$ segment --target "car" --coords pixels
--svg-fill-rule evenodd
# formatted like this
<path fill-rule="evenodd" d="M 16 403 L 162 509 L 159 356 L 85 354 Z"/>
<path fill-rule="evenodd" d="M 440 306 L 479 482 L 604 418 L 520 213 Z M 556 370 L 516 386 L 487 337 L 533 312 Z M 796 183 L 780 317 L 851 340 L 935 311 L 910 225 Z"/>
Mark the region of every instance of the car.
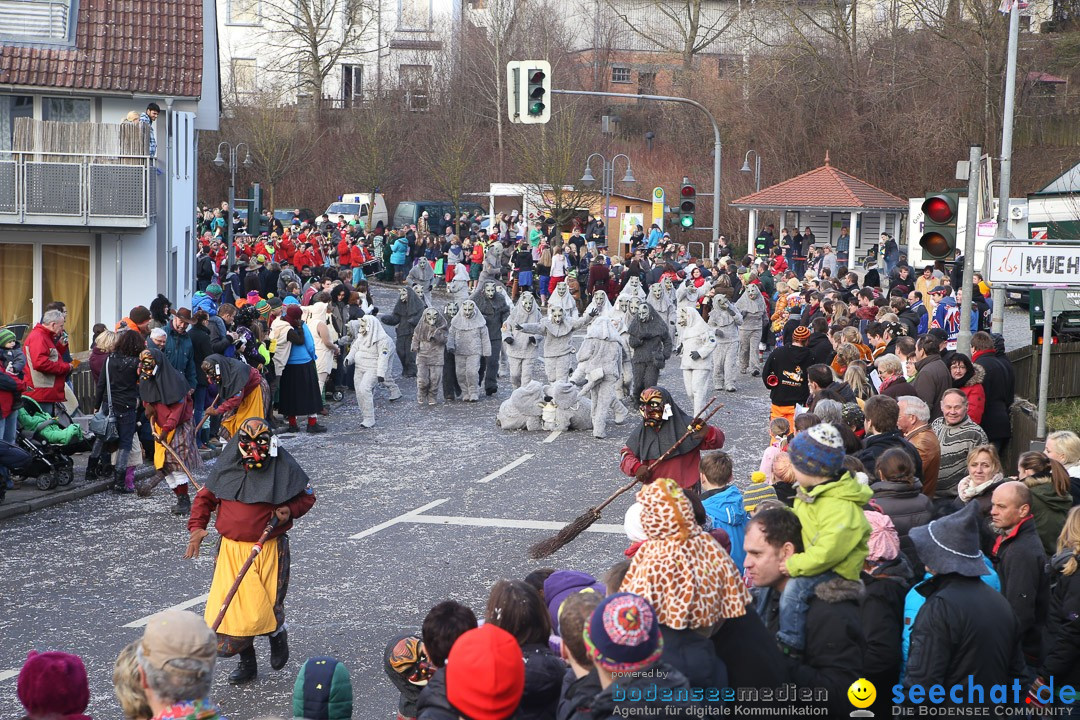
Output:
<path fill-rule="evenodd" d="M 438 236 L 443 235 L 447 224 L 443 220 L 444 215 L 448 213 L 453 214 L 455 210 L 453 203 L 439 201 L 403 201 L 398 203 L 393 218 L 393 227 L 400 228 L 416 224 L 423 212 L 427 212 L 431 232 Z M 484 207 L 474 202 L 461 202 L 458 206 L 458 212 L 470 215 L 480 214 L 484 215 L 488 212 Z"/>

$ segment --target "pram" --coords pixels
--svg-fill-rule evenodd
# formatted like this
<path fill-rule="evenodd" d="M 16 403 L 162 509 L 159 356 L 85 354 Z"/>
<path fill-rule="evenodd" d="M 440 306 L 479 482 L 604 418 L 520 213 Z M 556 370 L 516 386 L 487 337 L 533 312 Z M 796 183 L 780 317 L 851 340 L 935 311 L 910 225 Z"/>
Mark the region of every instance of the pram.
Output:
<path fill-rule="evenodd" d="M 19 410 L 19 416 L 16 446 L 31 455 L 31 461 L 20 468 L 13 468 L 13 474 L 26 478 L 34 478 L 39 489 L 46 490 L 53 489 L 59 485 L 68 485 L 74 480 L 74 464 L 71 455 L 89 451 L 93 446 L 93 433 L 84 434 L 79 425 L 73 421 L 61 403 L 55 404 L 56 416 L 47 415 L 34 399 L 23 396 L 23 405 Z"/>

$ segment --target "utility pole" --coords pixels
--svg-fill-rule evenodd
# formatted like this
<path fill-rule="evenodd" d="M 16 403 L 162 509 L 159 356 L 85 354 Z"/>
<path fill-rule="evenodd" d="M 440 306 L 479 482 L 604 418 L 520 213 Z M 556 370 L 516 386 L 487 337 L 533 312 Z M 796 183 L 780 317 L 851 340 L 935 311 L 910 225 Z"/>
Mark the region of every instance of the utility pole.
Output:
<path fill-rule="evenodd" d="M 1005 73 L 1005 82 L 1002 134 L 1002 145 L 999 170 L 1000 176 L 999 198 L 995 239 L 1005 241 L 1013 238 L 1008 226 L 1011 177 L 1011 161 L 1015 107 L 1017 53 L 1019 28 L 1019 0 L 1011 0 L 1007 62 Z M 992 291 L 993 306 L 992 317 L 992 333 L 1003 333 L 1005 290 L 1003 286 L 995 286 Z"/>
<path fill-rule="evenodd" d="M 980 182 L 981 160 L 981 146 L 973 145 L 969 149 L 967 210 L 963 257 L 964 261 L 962 287 L 963 293 L 960 305 L 960 326 L 957 342 L 957 351 L 970 356 L 971 336 L 970 318 L 971 318 L 975 244 L 979 212 L 978 201 Z"/>

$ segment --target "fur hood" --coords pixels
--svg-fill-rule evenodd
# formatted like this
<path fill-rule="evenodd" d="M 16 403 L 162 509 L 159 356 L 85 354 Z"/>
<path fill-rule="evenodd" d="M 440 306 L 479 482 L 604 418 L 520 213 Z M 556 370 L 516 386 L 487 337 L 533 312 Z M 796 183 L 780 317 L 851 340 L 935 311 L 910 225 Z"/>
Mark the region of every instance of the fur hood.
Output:
<path fill-rule="evenodd" d="M 861 580 L 850 580 L 842 578 L 833 578 L 818 585 L 815 590 L 815 595 L 824 602 L 833 603 L 848 601 L 860 602 L 865 593 L 865 586 Z"/>
<path fill-rule="evenodd" d="M 453 318 L 450 325 L 453 329 L 459 331 L 486 328 L 486 320 L 472 300 L 466 300 L 461 306 L 458 313 Z M 475 311 L 471 319 L 466 316 L 465 309 L 471 305 Z"/>

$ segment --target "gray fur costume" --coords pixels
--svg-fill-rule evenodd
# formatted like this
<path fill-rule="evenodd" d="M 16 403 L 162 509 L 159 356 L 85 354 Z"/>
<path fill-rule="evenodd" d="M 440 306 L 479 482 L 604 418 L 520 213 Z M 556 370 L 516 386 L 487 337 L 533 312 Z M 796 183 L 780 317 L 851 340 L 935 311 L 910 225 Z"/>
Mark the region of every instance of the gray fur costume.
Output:
<path fill-rule="evenodd" d="M 674 342 L 676 335 L 676 305 L 672 299 L 672 294 L 665 288 L 663 283 L 656 283 L 649 288 L 647 303 L 654 308 L 667 327 L 670 339 Z"/>
<path fill-rule="evenodd" d="M 539 336 L 515 329 L 518 325 L 539 323 L 541 317 L 538 305 L 531 292 L 522 293 L 503 326 L 503 340 L 505 353 L 508 359 L 511 384 L 514 389 L 530 382 L 536 373 L 536 362 L 539 350 Z"/>
<path fill-rule="evenodd" d="M 593 437 L 602 438 L 607 437 L 607 425 L 613 412 L 617 423 L 626 420 L 626 410 L 618 398 L 618 386 L 622 381 L 624 367 L 628 360 L 625 348 L 617 330 L 608 318 L 599 318 L 590 326 L 578 356 L 579 364 L 570 380 L 577 384 L 586 384 L 581 393 L 588 391 L 592 406 Z M 622 407 L 622 412 L 617 411 L 616 404 Z"/>
<path fill-rule="evenodd" d="M 567 381 L 574 362 L 576 351 L 572 343 L 573 331 L 594 319 L 589 314 L 579 318 L 571 318 L 560 308 L 549 308 L 548 315 L 539 323 L 523 324 L 520 329 L 530 334 L 543 336 L 543 355 L 546 375 L 548 382 Z"/>
<path fill-rule="evenodd" d="M 502 275 L 504 248 L 501 242 L 497 241 L 492 241 L 485 249 L 482 270 L 477 283 L 477 288 L 482 287 L 485 282 L 499 282 Z"/>
<path fill-rule="evenodd" d="M 542 383 L 537 380 L 533 380 L 512 392 L 509 398 L 501 403 L 497 415 L 496 424 L 504 430 L 517 430 L 524 429 L 532 431 L 542 430 L 542 406 L 544 402 L 544 389 Z"/>
<path fill-rule="evenodd" d="M 758 347 L 761 337 L 766 308 L 765 302 L 761 295 L 760 285 L 752 284 L 746 287 L 745 291 L 735 304 L 735 308 L 742 314 L 742 324 L 739 330 L 739 336 L 740 344 L 739 353 L 740 371 L 745 374 L 750 369 L 756 377 L 760 373 L 761 363 Z"/>
<path fill-rule="evenodd" d="M 401 288 L 399 299 L 390 315 L 379 317 L 385 325 L 396 327 L 396 351 L 402 366 L 402 377 L 416 377 L 415 357 L 411 351 L 412 335 L 416 327 L 421 320 L 425 306 L 423 301 L 411 287 L 406 286 Z"/>
<path fill-rule="evenodd" d="M 712 309 L 709 319 L 709 324 L 714 330 L 716 337 L 716 350 L 713 356 L 713 390 L 725 389 L 732 392 L 736 391 L 735 380 L 740 345 L 739 328 L 743 321 L 741 312 L 722 294 L 718 294 L 713 297 Z"/>
<path fill-rule="evenodd" d="M 445 402 L 449 402 L 461 398 L 462 392 L 457 380 L 456 369 L 456 359 L 453 353 L 448 347 L 444 347 L 443 393 Z M 459 311 L 460 305 L 455 302 L 449 302 L 444 309 L 444 315 L 448 324 L 448 339 L 449 337 L 449 325 Z"/>
<path fill-rule="evenodd" d="M 646 293 L 642 285 L 639 277 L 631 276 L 627 281 L 625 285 L 619 293 L 620 297 L 624 295 L 642 300 L 646 300 Z"/>
<path fill-rule="evenodd" d="M 543 389 L 548 399 L 543 409 L 544 424 L 542 429 L 550 431 L 592 430 L 592 407 L 591 400 L 581 394 L 577 386 L 568 381 L 549 384 Z"/>
<path fill-rule="evenodd" d="M 502 336 L 502 327 L 510 312 L 506 295 L 500 292 L 500 284 L 490 280 L 479 284 L 470 298 L 484 318 L 488 331 L 491 351 L 481 363 L 481 370 L 487 395 L 494 395 L 498 389 L 497 381 L 500 355 L 503 347 Z"/>
<path fill-rule="evenodd" d="M 427 308 L 424 312 L 423 319 L 414 332 L 411 348 L 416 355 L 418 371 L 417 382 L 417 404 L 436 405 L 438 392 L 442 384 L 448 331 L 447 322 L 435 308 Z"/>
<path fill-rule="evenodd" d="M 460 303 L 465 301 L 469 296 L 469 284 L 468 272 L 464 269 L 465 265 L 459 265 L 459 270 L 455 272 L 454 276 L 447 285 L 447 290 L 450 302 Z"/>
<path fill-rule="evenodd" d="M 693 402 L 693 414 L 697 416 L 707 402 L 712 371 L 712 356 L 716 347 L 716 338 L 714 332 L 696 310 L 688 306 L 678 308 L 679 342 L 684 385 L 687 394 Z"/>
<path fill-rule="evenodd" d="M 390 337 L 375 316 L 369 315 L 350 322 L 350 334 L 354 335 L 349 352 L 345 359 L 345 365 L 354 365 L 354 383 L 357 402 L 362 414 L 361 426 L 367 428 L 373 427 L 375 423 L 373 390 L 376 383 L 382 383 L 387 387 L 390 401 L 400 398 L 401 392 L 391 376 L 390 359 L 391 346 Z"/>
<path fill-rule="evenodd" d="M 431 291 L 434 285 L 435 279 L 434 272 L 429 261 L 424 256 L 416 259 L 406 278 L 406 283 L 411 286 L 419 284 L 421 288 L 420 292 L 426 305 L 431 306 Z"/>
<path fill-rule="evenodd" d="M 671 356 L 673 343 L 665 322 L 653 307 L 644 303 L 639 306 L 638 312 L 630 321 L 628 343 L 632 351 L 633 381 L 631 391 L 631 398 L 639 398 L 645 388 L 657 385 L 660 371 L 665 365 L 665 361 Z"/>
<path fill-rule="evenodd" d="M 465 402 L 475 402 L 479 400 L 479 370 L 481 358 L 491 354 L 491 343 L 489 339 L 486 321 L 472 300 L 466 300 L 451 322 L 447 346 L 455 356 L 455 367 L 457 377 Z"/>
<path fill-rule="evenodd" d="M 570 319 L 577 318 L 579 314 L 577 303 L 565 281 L 557 283 L 554 291 L 550 296 L 548 300 L 548 308 L 561 307 Z"/>

